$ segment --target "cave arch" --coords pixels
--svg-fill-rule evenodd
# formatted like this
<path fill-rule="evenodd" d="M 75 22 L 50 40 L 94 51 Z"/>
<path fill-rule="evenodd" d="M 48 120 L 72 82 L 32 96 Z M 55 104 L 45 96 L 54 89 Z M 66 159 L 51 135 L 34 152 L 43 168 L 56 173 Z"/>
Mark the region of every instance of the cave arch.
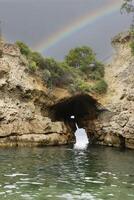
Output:
<path fill-rule="evenodd" d="M 87 122 L 91 124 L 91 128 L 93 129 L 94 125 L 94 121 L 98 116 L 101 111 L 102 113 L 102 109 L 101 106 L 95 98 L 87 94 L 80 94 L 67 98 L 63 99 L 56 103 L 52 106 L 49 109 L 50 116 L 53 122 L 54 121 L 63 121 L 70 129 L 71 127 L 71 131 L 73 134 L 76 130 L 76 123 L 78 124 L 79 128 L 83 128 L 86 129 L 87 124 L 86 124 Z M 72 120 L 71 116 L 75 116 L 74 120 L 73 118 Z"/>
<path fill-rule="evenodd" d="M 92 96 L 88 94 L 79 94 L 73 96 L 62 99 L 57 102 L 48 108 L 48 115 L 51 119 L 53 121 L 62 121 L 66 128 L 65 133 L 63 130 L 63 135 L 70 135 L 67 139 L 67 143 L 65 144 L 74 144 L 76 141 L 75 132 L 77 129 L 76 122 L 78 126 L 78 128 L 86 129 L 85 130 L 88 138 L 89 144 L 98 144 L 110 146 L 119 146 L 124 147 L 125 145 L 125 141 L 123 137 L 124 136 L 118 135 L 109 129 L 109 123 L 110 119 L 114 116 L 114 113 L 107 108 L 102 105 Z M 74 119 L 70 117 L 74 115 Z M 62 131 L 61 134 L 62 136 Z"/>
<path fill-rule="evenodd" d="M 57 103 L 50 107 L 49 110 L 51 114 L 52 119 L 55 121 L 65 121 L 69 120 L 71 116 L 75 116 L 76 120 L 80 118 L 84 117 L 88 115 L 88 118 L 91 120 L 95 119 L 99 113 L 100 111 L 100 105 L 97 101 L 96 99 L 91 96 L 87 94 L 78 94 L 80 95 L 71 96 L 73 97 L 63 99 L 61 100 Z"/>

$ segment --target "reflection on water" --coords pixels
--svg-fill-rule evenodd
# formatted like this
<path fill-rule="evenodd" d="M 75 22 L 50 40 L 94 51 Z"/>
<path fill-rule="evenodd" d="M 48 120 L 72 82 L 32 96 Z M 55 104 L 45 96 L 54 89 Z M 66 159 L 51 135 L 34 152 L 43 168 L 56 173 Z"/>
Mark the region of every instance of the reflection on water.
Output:
<path fill-rule="evenodd" d="M 134 160 L 133 151 L 123 151 L 113 148 L 97 147 L 87 147 L 87 149 L 76 149 L 66 146 L 64 147 L 33 148 L 32 149 L 28 148 L 0 149 L 0 200 L 71 200 L 108 200 L 134 200 Z"/>

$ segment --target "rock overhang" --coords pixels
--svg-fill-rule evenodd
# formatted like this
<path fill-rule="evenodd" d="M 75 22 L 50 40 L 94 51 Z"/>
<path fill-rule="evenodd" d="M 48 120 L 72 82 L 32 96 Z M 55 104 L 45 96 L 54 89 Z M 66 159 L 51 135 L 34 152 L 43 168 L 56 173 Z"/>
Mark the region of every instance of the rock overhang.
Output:
<path fill-rule="evenodd" d="M 70 119 L 72 117 L 70 116 L 75 116 L 75 118 L 76 120 L 82 118 L 83 118 L 86 116 L 88 116 L 88 119 L 91 120 L 95 119 L 98 115 L 100 111 L 100 105 L 94 97 L 88 94 L 84 94 L 82 92 L 81 94 L 77 94 L 73 96 L 68 97 L 60 100 L 53 105 L 49 107 L 50 114 L 53 120 L 56 121 L 65 121 Z"/>

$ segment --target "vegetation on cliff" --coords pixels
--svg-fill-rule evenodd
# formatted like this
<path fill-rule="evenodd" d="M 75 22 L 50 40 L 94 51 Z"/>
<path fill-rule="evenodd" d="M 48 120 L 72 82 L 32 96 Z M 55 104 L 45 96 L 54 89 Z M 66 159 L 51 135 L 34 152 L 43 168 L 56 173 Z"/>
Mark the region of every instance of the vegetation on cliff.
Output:
<path fill-rule="evenodd" d="M 122 3 L 121 11 L 123 12 L 124 11 L 128 14 L 132 13 L 133 14 L 133 18 L 130 28 L 129 33 L 131 37 L 130 40 L 130 46 L 132 54 L 133 56 L 134 54 L 134 7 L 133 0 L 124 0 L 123 5 Z"/>
<path fill-rule="evenodd" d="M 40 53 L 36 52 L 33 52 L 27 45 L 20 41 L 17 41 L 16 43 L 20 49 L 20 52 L 26 57 L 28 61 L 29 71 L 31 72 L 40 74 L 44 82 L 49 88 L 58 87 L 63 87 L 67 89 L 72 93 L 81 92 L 85 93 L 86 92 L 97 93 L 102 94 L 106 92 L 107 90 L 107 85 L 105 81 L 104 80 L 104 66 L 102 63 L 98 62 L 94 53 L 90 47 L 84 46 L 75 48 L 70 50 L 68 54 L 62 62 L 61 62 L 54 60 L 56 59 L 43 57 Z"/>
<path fill-rule="evenodd" d="M 126 11 L 128 13 L 134 12 L 134 9 L 133 0 L 123 0 L 123 3 L 121 9 L 122 11 Z"/>

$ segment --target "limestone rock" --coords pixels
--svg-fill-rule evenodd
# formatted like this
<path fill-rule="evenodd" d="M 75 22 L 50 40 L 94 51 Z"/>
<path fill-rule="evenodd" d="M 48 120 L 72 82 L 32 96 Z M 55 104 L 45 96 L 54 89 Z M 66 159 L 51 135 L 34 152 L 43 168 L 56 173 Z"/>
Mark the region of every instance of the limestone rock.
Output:
<path fill-rule="evenodd" d="M 10 44 L 3 44 L 3 55 L 0 59 L 0 146 L 25 146 L 52 145 L 65 144 L 69 143 L 74 142 L 74 137 L 67 127 L 63 122 L 52 122 L 47 114 L 47 110 L 44 108 L 52 104 L 54 100 L 47 93 L 46 86 L 42 83 L 41 79 L 27 72 L 28 67 L 28 63 L 24 56 L 22 56 L 17 46 Z"/>
<path fill-rule="evenodd" d="M 94 137 L 97 138 L 94 142 L 105 145 L 118 146 L 123 146 L 129 148 L 134 149 L 134 56 L 132 56 L 131 51 L 129 44 L 130 37 L 128 33 L 122 34 L 115 37 L 113 43 L 115 47 L 117 47 L 115 56 L 112 62 L 106 68 L 105 74 L 105 78 L 109 86 L 109 89 L 106 95 L 102 99 L 102 104 L 108 109 L 111 116 L 106 112 L 100 115 L 94 123 Z"/>

